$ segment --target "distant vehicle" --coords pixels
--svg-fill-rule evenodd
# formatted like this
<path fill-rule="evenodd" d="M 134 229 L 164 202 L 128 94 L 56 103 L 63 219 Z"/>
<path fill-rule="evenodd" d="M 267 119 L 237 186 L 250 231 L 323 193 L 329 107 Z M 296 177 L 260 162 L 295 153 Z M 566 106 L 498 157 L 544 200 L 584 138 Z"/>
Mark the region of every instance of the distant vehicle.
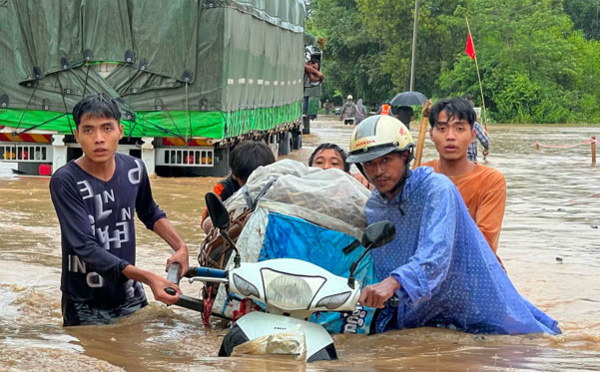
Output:
<path fill-rule="evenodd" d="M 335 107 L 333 111 L 334 114 L 338 116 L 339 116 L 341 111 L 341 107 Z"/>

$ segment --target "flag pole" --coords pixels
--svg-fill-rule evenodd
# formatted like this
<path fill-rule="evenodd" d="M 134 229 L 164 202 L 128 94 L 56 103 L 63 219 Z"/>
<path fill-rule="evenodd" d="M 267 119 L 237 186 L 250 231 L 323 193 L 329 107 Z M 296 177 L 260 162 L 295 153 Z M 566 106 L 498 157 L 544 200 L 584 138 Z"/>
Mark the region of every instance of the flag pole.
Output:
<path fill-rule="evenodd" d="M 485 104 L 483 92 L 481 79 L 480 76 L 479 67 L 478 69 L 477 54 L 475 53 L 474 52 L 475 58 L 474 57 L 476 68 L 478 79 L 480 90 L 481 97 L 482 101 L 483 115 L 483 122 L 485 131 L 487 132 L 487 121 Z M 472 38 L 470 29 L 468 19 L 469 18 L 465 17 L 469 35 L 470 38 L 472 43 Z M 473 45 L 473 49 L 474 51 L 474 47 Z"/>

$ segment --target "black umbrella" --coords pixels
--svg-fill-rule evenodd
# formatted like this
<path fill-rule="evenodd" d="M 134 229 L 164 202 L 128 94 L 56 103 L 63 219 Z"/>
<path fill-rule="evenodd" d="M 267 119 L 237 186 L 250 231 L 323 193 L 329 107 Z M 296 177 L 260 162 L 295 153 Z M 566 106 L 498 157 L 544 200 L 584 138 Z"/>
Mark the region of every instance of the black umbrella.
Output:
<path fill-rule="evenodd" d="M 410 91 L 397 94 L 392 100 L 390 100 L 389 104 L 395 106 L 403 106 L 422 105 L 428 98 L 420 92 Z"/>

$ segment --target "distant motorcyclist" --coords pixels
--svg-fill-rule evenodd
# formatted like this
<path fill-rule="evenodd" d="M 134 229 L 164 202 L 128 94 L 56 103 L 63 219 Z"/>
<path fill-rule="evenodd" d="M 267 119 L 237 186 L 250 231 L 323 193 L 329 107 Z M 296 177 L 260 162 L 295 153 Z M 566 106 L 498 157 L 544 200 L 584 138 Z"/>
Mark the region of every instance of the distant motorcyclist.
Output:
<path fill-rule="evenodd" d="M 346 125 L 354 124 L 358 109 L 356 105 L 353 101 L 353 95 L 348 95 L 346 100 L 343 105 L 340 112 L 340 120 Z"/>

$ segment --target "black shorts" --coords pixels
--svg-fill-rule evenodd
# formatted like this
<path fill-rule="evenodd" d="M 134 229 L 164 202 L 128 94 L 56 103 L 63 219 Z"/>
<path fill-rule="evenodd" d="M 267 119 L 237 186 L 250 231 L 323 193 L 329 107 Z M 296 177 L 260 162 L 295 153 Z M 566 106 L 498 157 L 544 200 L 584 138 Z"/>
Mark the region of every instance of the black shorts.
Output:
<path fill-rule="evenodd" d="M 119 318 L 132 313 L 140 309 L 148 304 L 147 299 L 131 301 L 110 309 L 99 308 L 94 306 L 88 302 L 80 302 L 69 300 L 63 293 L 61 301 L 63 318 L 63 326 L 92 325 L 108 324 L 112 323 Z"/>

